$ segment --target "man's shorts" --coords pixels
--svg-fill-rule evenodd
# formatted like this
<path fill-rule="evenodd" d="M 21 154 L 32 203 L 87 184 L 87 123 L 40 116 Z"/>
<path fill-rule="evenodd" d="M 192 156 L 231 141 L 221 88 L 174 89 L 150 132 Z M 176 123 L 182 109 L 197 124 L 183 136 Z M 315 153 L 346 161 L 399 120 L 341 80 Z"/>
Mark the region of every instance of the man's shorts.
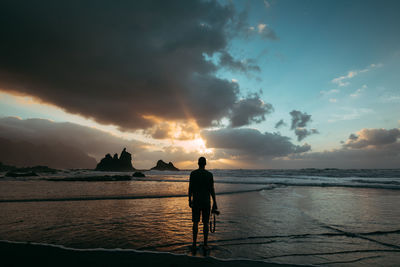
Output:
<path fill-rule="evenodd" d="M 210 205 L 206 206 L 201 206 L 203 207 L 193 206 L 192 209 L 192 222 L 199 222 L 200 220 L 200 214 L 201 212 L 202 220 L 203 224 L 208 224 L 210 216 Z"/>

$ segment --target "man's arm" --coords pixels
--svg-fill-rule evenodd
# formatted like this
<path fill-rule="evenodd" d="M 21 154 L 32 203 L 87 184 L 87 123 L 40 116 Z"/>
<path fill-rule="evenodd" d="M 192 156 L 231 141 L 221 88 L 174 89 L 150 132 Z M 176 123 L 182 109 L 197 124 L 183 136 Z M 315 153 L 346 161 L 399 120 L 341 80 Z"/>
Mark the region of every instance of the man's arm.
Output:
<path fill-rule="evenodd" d="M 190 174 L 189 187 L 188 191 L 188 195 L 189 207 L 192 208 L 192 194 L 193 196 L 192 187 L 192 174 Z"/>
<path fill-rule="evenodd" d="M 217 205 L 215 192 L 214 185 L 213 175 L 211 173 L 211 184 L 210 193 L 212 197 L 213 201 L 213 205 L 212 209 L 215 210 L 217 210 Z"/>

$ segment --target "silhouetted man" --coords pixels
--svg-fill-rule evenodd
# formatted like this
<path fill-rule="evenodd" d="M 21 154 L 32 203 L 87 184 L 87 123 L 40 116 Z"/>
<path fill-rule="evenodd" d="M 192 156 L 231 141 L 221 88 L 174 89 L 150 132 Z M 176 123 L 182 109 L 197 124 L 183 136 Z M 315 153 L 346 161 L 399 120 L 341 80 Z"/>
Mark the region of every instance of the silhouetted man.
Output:
<path fill-rule="evenodd" d="M 210 209 L 211 205 L 210 200 L 210 194 L 213 200 L 213 210 L 217 210 L 217 206 L 215 194 L 213 176 L 211 172 L 205 170 L 206 160 L 204 157 L 200 157 L 198 160 L 199 169 L 192 171 L 190 175 L 189 190 L 188 194 L 189 198 L 189 205 L 192 209 L 193 233 L 193 245 L 192 247 L 195 251 L 196 245 L 198 229 L 198 224 L 200 220 L 200 214 L 201 214 L 203 225 L 204 243 L 204 247 L 207 248 L 207 243 L 209 228 L 208 224 L 210 216 Z"/>

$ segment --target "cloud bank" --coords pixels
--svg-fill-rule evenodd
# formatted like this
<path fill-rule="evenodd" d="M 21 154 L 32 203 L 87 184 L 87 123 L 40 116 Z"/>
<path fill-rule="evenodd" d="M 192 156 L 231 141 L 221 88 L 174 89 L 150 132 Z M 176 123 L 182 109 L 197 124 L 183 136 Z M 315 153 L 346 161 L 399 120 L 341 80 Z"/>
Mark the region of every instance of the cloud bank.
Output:
<path fill-rule="evenodd" d="M 97 129 L 73 123 L 65 122 L 54 122 L 43 119 L 29 119 L 23 120 L 13 117 L 8 117 L 4 118 L 0 118 L 0 137 L 14 140 L 31 142 L 39 144 L 49 143 L 53 144 L 57 143 L 75 147 L 93 157 L 99 159 L 107 153 L 120 150 L 127 145 L 128 150 L 135 152 L 142 150 L 147 144 L 139 141 L 122 139 L 111 134 Z"/>
<path fill-rule="evenodd" d="M 201 153 L 195 151 L 187 151 L 180 147 L 173 146 L 159 147 L 152 144 L 132 139 L 121 138 L 104 131 L 98 129 L 67 122 L 55 122 L 43 119 L 22 119 L 14 117 L 4 117 L 0 119 L 0 162 L 20 166 L 45 165 L 56 168 L 95 168 L 97 162 L 108 153 L 120 153 L 125 146 L 132 155 L 133 159 L 133 164 L 135 168 L 148 168 L 153 167 L 158 159 L 177 163 L 179 167 L 184 166 L 179 164 L 185 162 L 191 166 L 190 162 L 197 160 Z"/>
<path fill-rule="evenodd" d="M 217 149 L 217 155 L 224 157 L 235 158 L 244 160 L 269 159 L 276 157 L 286 156 L 290 154 L 301 153 L 309 151 L 312 148 L 307 144 L 301 146 L 295 145 L 290 142 L 290 138 L 281 135 L 277 133 L 267 133 L 269 132 L 262 133 L 256 129 L 242 128 L 237 129 L 231 128 L 223 129 L 211 131 L 202 131 L 202 136 L 206 142 L 207 147 Z"/>
<path fill-rule="evenodd" d="M 0 89 L 8 92 L 35 96 L 41 100 L 59 106 L 68 112 L 90 118 L 100 123 L 117 125 L 122 130 L 146 129 L 155 126 L 155 120 L 148 120 L 150 116 L 169 121 L 195 120 L 200 127 L 207 127 L 229 115 L 244 104 L 239 98 L 239 84 L 216 77 L 216 72 L 220 66 L 207 59 L 217 52 L 221 54 L 221 65 L 242 71 L 258 71 L 259 67 L 251 62 L 245 63 L 235 60 L 227 51 L 227 46 L 237 28 L 244 29 L 232 4 L 222 5 L 217 1 L 161 1 L 124 1 L 117 4 L 106 1 L 85 1 L 78 4 L 72 1 L 57 2 L 51 1 L 5 1 L 0 4 L 0 8 L 4 14 L 0 31 Z M 269 110 L 262 108 L 246 114 L 246 118 L 239 118 L 239 124 L 257 121 Z M 258 27 L 259 34 L 273 40 L 277 36 L 269 27 Z"/>
<path fill-rule="evenodd" d="M 336 149 L 329 151 L 305 153 L 300 155 L 292 154 L 284 161 L 278 159 L 273 161 L 277 166 L 296 168 L 348 168 L 352 169 L 363 168 L 398 168 L 400 160 L 400 128 L 386 129 L 369 129 L 363 128 L 355 134 L 350 134 L 348 138 L 343 144 L 341 148 Z"/>
<path fill-rule="evenodd" d="M 397 140 L 400 139 L 400 129 L 395 128 L 388 130 L 381 128 L 379 129 L 363 129 L 356 133 L 358 134 L 351 134 L 346 142 L 345 141 L 344 147 L 353 148 L 361 148 L 372 147 L 376 148 L 391 145 L 397 143 Z"/>
<path fill-rule="evenodd" d="M 278 133 L 261 132 L 255 129 L 243 128 L 230 128 L 215 130 L 203 130 L 201 134 L 208 148 L 214 151 L 204 154 L 199 151 L 187 151 L 182 147 L 176 146 L 156 147 L 149 143 L 121 138 L 100 130 L 72 123 L 54 122 L 42 119 L 28 119 L 24 120 L 14 117 L 0 118 L 0 159 L 3 163 L 21 166 L 46 165 L 56 168 L 94 168 L 97 161 L 107 153 L 120 152 L 124 146 L 132 153 L 134 166 L 138 168 L 151 168 L 159 158 L 177 163 L 179 167 L 195 168 L 197 157 L 205 155 L 210 161 L 210 167 L 215 168 L 221 167 L 242 168 L 304 168 L 308 167 L 319 168 L 397 168 L 400 161 L 400 129 L 363 129 L 350 135 L 340 148 L 329 151 L 317 152 L 312 152 L 310 144 L 296 145 L 291 142 L 289 137 L 283 136 Z M 231 165 L 223 165 L 224 160 L 230 161 Z"/>

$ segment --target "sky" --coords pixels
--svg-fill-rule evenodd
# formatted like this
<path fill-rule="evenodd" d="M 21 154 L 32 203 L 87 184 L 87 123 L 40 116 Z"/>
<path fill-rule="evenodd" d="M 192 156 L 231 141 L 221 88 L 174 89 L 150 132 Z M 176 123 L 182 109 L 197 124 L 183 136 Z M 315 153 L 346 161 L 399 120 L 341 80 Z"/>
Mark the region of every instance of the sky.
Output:
<path fill-rule="evenodd" d="M 400 161 L 400 22 L 398 1 L 272 1 L 195 1 L 121 1 L 117 3 L 106 1 L 71 1 L 57 2 L 5 1 L 1 2 L 0 55 L 0 142 L 3 148 L 0 154 L 0 161 L 16 165 L 45 164 L 61 168 L 90 168 L 107 153 L 119 153 L 125 146 L 133 155 L 133 165 L 138 168 L 151 168 L 159 158 L 182 168 L 195 168 L 198 156 L 207 156 L 209 168 L 397 168 Z M 34 157 L 39 152 L 43 157 Z"/>

